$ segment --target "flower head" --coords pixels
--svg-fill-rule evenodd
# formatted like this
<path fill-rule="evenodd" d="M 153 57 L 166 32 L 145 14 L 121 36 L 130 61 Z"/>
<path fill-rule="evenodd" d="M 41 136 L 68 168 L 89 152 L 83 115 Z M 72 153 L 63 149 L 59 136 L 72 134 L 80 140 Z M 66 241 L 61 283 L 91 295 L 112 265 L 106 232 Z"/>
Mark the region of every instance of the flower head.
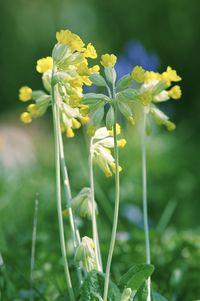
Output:
<path fill-rule="evenodd" d="M 145 78 L 145 70 L 140 66 L 135 66 L 132 72 L 132 78 L 136 81 L 140 83 L 143 83 Z"/>
<path fill-rule="evenodd" d="M 101 56 L 101 64 L 105 67 L 114 67 L 114 65 L 115 65 L 117 61 L 117 57 L 113 54 L 105 54 Z"/>
<path fill-rule="evenodd" d="M 94 160 L 99 166 L 103 171 L 107 177 L 113 176 L 111 175 L 116 172 L 117 167 L 119 172 L 123 169 L 119 166 L 116 166 L 115 160 L 111 153 L 111 149 L 114 148 L 114 139 L 111 132 L 106 127 L 102 127 L 98 129 L 97 129 L 91 141 L 91 145 L 90 152 Z M 126 141 L 125 139 L 121 139 L 119 140 L 118 141 L 118 147 L 122 148 L 126 145 Z"/>
<path fill-rule="evenodd" d="M 20 119 L 23 123 L 28 124 L 32 122 L 32 117 L 30 113 L 28 112 L 24 112 L 20 115 Z"/>
<path fill-rule="evenodd" d="M 19 93 L 19 99 L 24 102 L 25 102 L 31 99 L 32 97 L 32 90 L 31 88 L 27 86 L 24 86 L 20 88 Z"/>

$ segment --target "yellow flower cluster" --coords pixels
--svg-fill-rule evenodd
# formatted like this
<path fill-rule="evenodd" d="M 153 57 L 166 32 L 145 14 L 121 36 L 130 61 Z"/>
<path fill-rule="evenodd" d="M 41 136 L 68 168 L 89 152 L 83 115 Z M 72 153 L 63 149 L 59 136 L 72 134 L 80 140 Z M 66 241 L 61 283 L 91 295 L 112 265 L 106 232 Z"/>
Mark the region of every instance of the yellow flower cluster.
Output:
<path fill-rule="evenodd" d="M 48 56 L 37 61 L 36 68 L 37 71 L 42 74 L 43 85 L 50 95 L 43 93 L 51 100 L 51 88 L 52 70 L 60 88 L 58 89 L 59 97 L 58 106 L 60 111 L 61 127 L 62 131 L 66 133 L 67 137 L 71 138 L 74 137 L 74 129 L 80 128 L 81 124 L 86 124 L 89 120 L 88 112 L 89 113 L 88 107 L 82 104 L 83 90 L 83 85 L 91 85 L 90 74 L 99 73 L 100 67 L 97 65 L 89 66 L 88 58 L 94 59 L 97 58 L 97 53 L 95 47 L 89 42 L 85 47 L 85 44 L 79 36 L 68 30 L 62 30 L 56 33 L 57 44 L 54 46 L 53 57 Z M 37 102 L 28 106 L 26 112 L 22 113 L 20 118 L 23 123 L 30 123 L 33 118 L 41 116 L 45 110 Z M 19 90 L 19 99 L 22 101 L 26 101 L 31 100 L 33 92 L 31 88 L 24 86 Z M 46 107 L 49 105 L 44 100 Z M 36 100 L 35 96 L 33 99 Z"/>

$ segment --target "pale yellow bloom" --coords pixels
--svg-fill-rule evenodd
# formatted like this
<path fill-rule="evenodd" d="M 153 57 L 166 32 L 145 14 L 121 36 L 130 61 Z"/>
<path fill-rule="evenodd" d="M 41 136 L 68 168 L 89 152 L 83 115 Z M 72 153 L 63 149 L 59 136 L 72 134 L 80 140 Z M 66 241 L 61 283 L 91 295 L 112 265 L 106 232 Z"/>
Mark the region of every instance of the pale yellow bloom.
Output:
<path fill-rule="evenodd" d="M 119 139 L 117 142 L 117 146 L 120 148 L 124 148 L 127 142 L 126 139 Z"/>
<path fill-rule="evenodd" d="M 114 65 L 115 65 L 117 61 L 117 57 L 113 54 L 105 54 L 101 56 L 101 64 L 105 67 L 114 67 Z"/>
<path fill-rule="evenodd" d="M 143 83 L 145 78 L 145 70 L 140 66 L 135 66 L 132 72 L 132 74 L 131 74 L 133 79 L 139 83 Z"/>
<path fill-rule="evenodd" d="M 178 99 L 180 98 L 182 94 L 180 86 L 176 85 L 172 88 L 172 89 L 168 91 L 168 95 L 172 98 L 174 99 Z"/>
<path fill-rule="evenodd" d="M 97 53 L 95 47 L 90 43 L 89 43 L 86 48 L 85 53 L 84 51 L 84 56 L 87 58 L 91 58 L 93 59 L 97 58 Z"/>
<path fill-rule="evenodd" d="M 37 63 L 36 70 L 40 73 L 44 73 L 53 68 L 53 61 L 52 57 L 47 56 L 49 57 L 43 58 L 38 60 Z"/>
<path fill-rule="evenodd" d="M 72 120 L 72 127 L 75 129 L 79 129 L 81 127 L 81 123 L 79 122 L 74 118 Z"/>
<path fill-rule="evenodd" d="M 74 137 L 74 133 L 72 129 L 73 128 L 67 128 L 66 131 L 66 136 L 69 138 L 73 138 Z"/>
<path fill-rule="evenodd" d="M 31 88 L 27 86 L 24 86 L 20 88 L 19 93 L 19 99 L 24 102 L 25 102 L 31 99 L 32 97 L 32 90 Z"/>
<path fill-rule="evenodd" d="M 23 123 L 28 124 L 32 122 L 32 117 L 30 113 L 28 112 L 24 112 L 20 115 L 20 119 Z"/>

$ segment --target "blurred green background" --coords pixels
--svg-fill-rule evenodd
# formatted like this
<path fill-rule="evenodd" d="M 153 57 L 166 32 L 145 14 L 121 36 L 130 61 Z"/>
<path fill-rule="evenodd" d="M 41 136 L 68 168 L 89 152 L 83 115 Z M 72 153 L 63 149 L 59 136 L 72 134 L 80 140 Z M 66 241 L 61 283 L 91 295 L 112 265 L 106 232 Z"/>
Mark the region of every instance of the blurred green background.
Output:
<path fill-rule="evenodd" d="M 35 192 L 39 193 L 38 239 L 37 243 L 35 284 L 37 300 L 63 300 L 64 287 L 58 236 L 54 180 L 54 156 L 51 114 L 27 126 L 20 125 L 19 116 L 25 105 L 18 101 L 18 88 L 23 85 L 28 85 L 35 89 L 42 88 L 41 79 L 35 68 L 37 59 L 49 55 L 55 42 L 55 31 L 67 28 L 81 35 L 84 41 L 91 42 L 96 46 L 98 53 L 112 52 L 119 56 L 119 70 L 129 68 L 129 63 L 136 64 L 143 63 L 161 71 L 169 65 L 176 69 L 183 79 L 181 83 L 184 97 L 179 101 L 172 101 L 163 108 L 177 124 L 177 130 L 171 133 L 155 128 L 148 140 L 148 161 L 149 211 L 151 227 L 152 261 L 156 268 L 153 278 L 153 285 L 170 300 L 196 300 L 200 298 L 200 288 L 199 284 L 200 266 L 199 190 L 200 185 L 199 154 L 199 113 L 200 105 L 199 84 L 200 22 L 199 18 L 200 4 L 198 0 L 155 1 L 141 0 L 98 0 L 36 0 L 32 1 L 18 0 L 11 1 L 1 0 L 0 5 L 1 45 L 0 52 L 1 80 L 0 102 L 0 249 L 5 265 L 0 274 L 0 288 L 2 292 L 2 300 L 26 300 L 29 286 L 29 264 Z M 118 239 L 113 263 L 112 276 L 115 280 L 135 262 L 145 261 L 144 244 L 144 235 L 142 229 L 141 206 L 140 140 L 138 128 L 124 127 L 123 133 L 128 142 L 127 146 L 120 154 L 123 171 L 121 175 L 121 206 Z M 88 139 L 81 128 L 75 139 L 66 141 L 66 155 L 69 168 L 73 194 L 75 195 L 84 185 L 88 185 L 87 159 L 88 153 Z M 96 198 L 99 205 L 102 248 L 105 261 L 112 220 L 113 209 L 113 179 L 106 179 L 100 171 L 96 168 Z M 82 235 L 91 235 L 90 221 L 80 225 Z M 135 58 L 130 59 L 130 51 Z"/>

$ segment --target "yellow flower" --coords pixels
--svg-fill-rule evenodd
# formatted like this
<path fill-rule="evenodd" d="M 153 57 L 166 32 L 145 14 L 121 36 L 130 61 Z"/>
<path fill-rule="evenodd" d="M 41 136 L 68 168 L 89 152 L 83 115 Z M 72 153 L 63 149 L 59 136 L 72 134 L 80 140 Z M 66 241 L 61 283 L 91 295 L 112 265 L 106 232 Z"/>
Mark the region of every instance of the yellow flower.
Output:
<path fill-rule="evenodd" d="M 73 37 L 73 35 L 71 31 L 67 30 L 61 30 L 61 31 L 56 33 L 56 38 L 59 43 L 62 44 L 68 45 L 71 41 Z"/>
<path fill-rule="evenodd" d="M 144 81 L 147 82 L 153 80 L 160 80 L 161 79 L 161 75 L 157 72 L 150 71 L 146 71 L 145 73 L 145 77 Z"/>
<path fill-rule="evenodd" d="M 84 45 L 85 45 L 81 38 L 77 35 L 76 34 L 72 34 L 72 39 L 70 43 L 69 44 L 69 45 L 73 51 L 83 52 L 85 50 Z"/>
<path fill-rule="evenodd" d="M 70 103 L 68 104 L 72 107 L 76 107 L 80 104 L 82 97 L 78 95 L 71 95 L 68 102 Z"/>
<path fill-rule="evenodd" d="M 118 139 L 117 146 L 120 148 L 124 148 L 125 144 L 126 146 L 127 141 L 124 139 L 120 139 L 119 141 Z"/>
<path fill-rule="evenodd" d="M 168 94 L 171 98 L 175 99 L 179 99 L 181 97 L 182 93 L 180 87 L 181 86 L 175 85 L 169 92 L 168 90 Z"/>
<path fill-rule="evenodd" d="M 47 57 L 45 58 L 39 59 L 37 62 L 36 70 L 40 73 L 44 73 L 53 68 L 53 61 L 52 57 Z"/>
<path fill-rule="evenodd" d="M 114 174 L 116 171 L 116 165 L 117 164 L 113 163 L 111 164 L 111 168 Z M 118 171 L 121 172 L 122 171 L 122 167 L 118 165 Z"/>
<path fill-rule="evenodd" d="M 165 81 L 168 86 L 169 84 L 170 86 L 171 82 L 176 82 L 181 80 L 181 77 L 177 75 L 177 74 L 176 70 L 174 70 L 169 66 L 168 66 L 166 71 L 161 74 L 162 79 Z"/>
<path fill-rule="evenodd" d="M 93 67 L 89 68 L 90 75 L 91 74 L 95 74 L 93 73 L 98 74 L 99 74 L 100 69 L 99 65 L 94 65 Z"/>
<path fill-rule="evenodd" d="M 140 66 L 135 66 L 132 72 L 132 78 L 139 83 L 143 83 L 145 78 L 145 70 Z"/>
<path fill-rule="evenodd" d="M 117 122 L 116 127 L 116 134 L 119 135 L 121 131 L 121 128 L 119 124 Z M 114 135 L 113 129 L 109 131 L 109 133 L 112 137 Z"/>
<path fill-rule="evenodd" d="M 75 129 L 79 129 L 81 127 L 81 123 L 79 122 L 74 118 L 72 120 L 72 127 Z"/>
<path fill-rule="evenodd" d="M 20 88 L 19 93 L 19 99 L 24 102 L 30 100 L 32 97 L 32 90 L 31 88 L 27 86 L 24 86 Z"/>
<path fill-rule="evenodd" d="M 39 113 L 39 107 L 35 104 L 31 104 L 27 107 L 27 111 L 31 114 L 32 117 L 37 117 Z"/>
<path fill-rule="evenodd" d="M 82 76 L 83 83 L 88 86 L 91 86 L 92 85 L 92 81 L 90 80 L 88 76 Z"/>
<path fill-rule="evenodd" d="M 83 62 L 78 65 L 77 70 L 79 75 L 82 76 L 86 76 L 90 74 L 87 61 L 88 60 L 84 60 Z"/>
<path fill-rule="evenodd" d="M 146 91 L 144 92 L 138 96 L 139 99 L 141 103 L 145 106 L 146 106 L 150 104 L 152 100 L 152 95 L 151 91 Z"/>
<path fill-rule="evenodd" d="M 89 106 L 87 105 L 81 104 L 80 107 L 80 112 L 83 117 L 87 116 L 89 112 Z"/>
<path fill-rule="evenodd" d="M 71 128 L 67 128 L 66 131 L 66 136 L 69 138 L 73 138 L 74 137 L 74 133 L 72 129 Z"/>
<path fill-rule="evenodd" d="M 172 131 L 176 129 L 176 125 L 172 122 L 170 121 L 166 121 L 165 125 L 169 131 Z"/>
<path fill-rule="evenodd" d="M 23 123 L 28 124 L 32 122 L 32 118 L 30 113 L 28 112 L 24 112 L 20 115 L 20 119 Z"/>
<path fill-rule="evenodd" d="M 85 53 L 84 51 L 84 55 L 86 58 L 90 58 L 94 59 L 97 58 L 97 54 L 96 50 L 92 44 L 90 43 L 89 43 L 86 48 Z"/>
<path fill-rule="evenodd" d="M 117 57 L 113 54 L 105 54 L 101 56 L 101 64 L 105 67 L 114 67 L 114 65 L 115 65 L 117 61 Z"/>
<path fill-rule="evenodd" d="M 90 126 L 87 130 L 87 134 L 90 136 L 94 136 L 96 130 L 96 126 Z"/>
<path fill-rule="evenodd" d="M 83 125 L 88 123 L 90 120 L 89 116 L 82 116 L 81 115 L 80 120 Z"/>

